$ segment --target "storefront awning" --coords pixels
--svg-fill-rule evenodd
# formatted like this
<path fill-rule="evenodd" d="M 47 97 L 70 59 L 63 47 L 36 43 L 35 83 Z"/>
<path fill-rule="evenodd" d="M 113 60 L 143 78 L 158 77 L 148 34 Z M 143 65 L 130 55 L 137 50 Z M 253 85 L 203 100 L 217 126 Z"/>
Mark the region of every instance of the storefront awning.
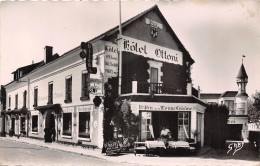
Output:
<path fill-rule="evenodd" d="M 46 111 L 52 111 L 56 113 L 56 114 L 60 114 L 62 109 L 61 108 L 60 104 L 47 104 L 49 105 L 39 106 L 38 106 L 33 109 L 38 110 L 42 113 L 44 113 Z"/>
<path fill-rule="evenodd" d="M 12 114 L 14 110 L 7 110 L 6 109 L 5 114 Z"/>
<path fill-rule="evenodd" d="M 206 104 L 202 101 L 193 96 L 156 96 L 156 95 L 152 97 L 149 95 L 130 95 L 128 96 L 121 96 L 120 95 L 119 100 L 130 100 L 130 98 L 132 102 L 156 102 L 173 103 L 197 103 L 203 106 L 206 106 Z"/>
<path fill-rule="evenodd" d="M 30 111 L 26 108 L 20 108 L 22 109 L 17 109 L 13 110 L 13 114 L 20 114 L 18 115 L 25 114 L 26 114 Z"/>

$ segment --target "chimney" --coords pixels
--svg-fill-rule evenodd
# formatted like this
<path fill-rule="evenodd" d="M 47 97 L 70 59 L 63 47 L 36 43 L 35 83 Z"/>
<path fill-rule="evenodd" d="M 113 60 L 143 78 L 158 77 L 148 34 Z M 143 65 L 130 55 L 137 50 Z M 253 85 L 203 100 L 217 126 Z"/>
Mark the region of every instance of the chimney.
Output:
<path fill-rule="evenodd" d="M 53 47 L 49 46 L 45 46 L 44 50 L 45 48 L 44 57 L 44 61 L 46 64 L 50 62 L 51 60 L 52 62 L 52 53 Z"/>

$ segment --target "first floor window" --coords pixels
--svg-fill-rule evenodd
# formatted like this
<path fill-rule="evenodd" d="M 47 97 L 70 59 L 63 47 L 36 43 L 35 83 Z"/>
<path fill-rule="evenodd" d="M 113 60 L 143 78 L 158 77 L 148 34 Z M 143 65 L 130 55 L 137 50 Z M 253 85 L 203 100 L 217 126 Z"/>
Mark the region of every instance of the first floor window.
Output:
<path fill-rule="evenodd" d="M 79 137 L 84 138 L 90 138 L 90 112 L 79 112 Z"/>
<path fill-rule="evenodd" d="M 38 132 L 38 115 L 33 115 L 32 118 L 32 132 Z"/>
<path fill-rule="evenodd" d="M 66 136 L 71 136 L 72 134 L 72 113 L 63 113 L 63 132 L 62 134 Z"/>
<path fill-rule="evenodd" d="M 90 99 L 89 98 L 89 73 L 86 72 L 88 71 L 83 71 L 82 76 L 81 92 L 81 98 L 80 98 L 82 101 Z"/>
<path fill-rule="evenodd" d="M 178 115 L 178 140 L 182 141 L 186 141 L 187 138 L 188 140 L 189 136 L 189 112 L 179 112 Z"/>

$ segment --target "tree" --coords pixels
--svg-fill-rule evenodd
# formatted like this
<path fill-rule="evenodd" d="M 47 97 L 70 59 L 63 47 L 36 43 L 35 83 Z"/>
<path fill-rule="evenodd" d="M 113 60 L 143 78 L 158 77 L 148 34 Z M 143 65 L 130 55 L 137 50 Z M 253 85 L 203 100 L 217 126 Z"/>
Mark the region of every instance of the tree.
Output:
<path fill-rule="evenodd" d="M 259 122 L 260 118 L 260 92 L 256 92 L 254 95 L 253 94 L 251 99 L 249 99 L 248 104 L 248 116 L 249 122 L 250 122 L 254 123 Z"/>

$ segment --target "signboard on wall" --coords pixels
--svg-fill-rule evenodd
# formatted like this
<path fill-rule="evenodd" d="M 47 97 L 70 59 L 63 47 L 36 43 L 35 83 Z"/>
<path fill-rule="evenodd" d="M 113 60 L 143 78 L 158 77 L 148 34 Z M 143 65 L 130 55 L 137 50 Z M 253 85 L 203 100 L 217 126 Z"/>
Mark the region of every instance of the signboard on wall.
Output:
<path fill-rule="evenodd" d="M 163 47 L 146 42 L 132 38 L 125 36 L 121 35 L 120 37 L 119 35 L 120 48 L 122 51 L 129 52 L 140 55 L 160 61 L 167 62 L 169 63 L 182 65 L 183 63 L 183 56 L 182 52 L 175 50 Z"/>
<path fill-rule="evenodd" d="M 112 43 L 106 42 L 105 45 L 104 65 L 105 69 L 104 73 L 107 78 L 116 77 L 118 76 L 118 52 L 117 45 Z"/>
<path fill-rule="evenodd" d="M 192 106 L 159 106 L 161 105 L 156 106 L 144 105 L 139 105 L 139 110 L 155 111 L 190 111 L 194 110 L 194 107 Z"/>

